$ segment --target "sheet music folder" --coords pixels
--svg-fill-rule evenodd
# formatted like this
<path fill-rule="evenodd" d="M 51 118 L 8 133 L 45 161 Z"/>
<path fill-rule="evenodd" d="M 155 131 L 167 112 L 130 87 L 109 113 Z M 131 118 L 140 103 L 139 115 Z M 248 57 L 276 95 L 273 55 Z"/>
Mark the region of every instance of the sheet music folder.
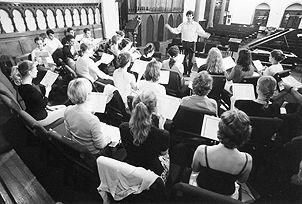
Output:
<path fill-rule="evenodd" d="M 220 119 L 220 118 L 213 116 L 208 115 L 204 115 L 204 117 L 201 132 L 201 136 L 215 141 L 219 141 L 219 139 L 217 137 L 218 126 Z"/>

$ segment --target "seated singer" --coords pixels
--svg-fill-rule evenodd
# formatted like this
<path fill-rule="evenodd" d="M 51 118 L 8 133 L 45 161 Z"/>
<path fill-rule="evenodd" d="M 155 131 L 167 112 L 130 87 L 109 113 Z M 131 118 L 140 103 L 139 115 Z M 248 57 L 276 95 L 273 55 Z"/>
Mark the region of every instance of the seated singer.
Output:
<path fill-rule="evenodd" d="M 191 69 L 193 65 L 192 61 L 193 55 L 195 51 L 195 46 L 197 39 L 198 35 L 199 36 L 203 38 L 209 38 L 210 34 L 205 32 L 198 22 L 193 21 L 194 13 L 190 10 L 186 12 L 187 22 L 181 23 L 177 28 L 173 28 L 168 24 L 164 25 L 168 30 L 174 34 L 178 34 L 181 33 L 182 43 L 184 51 L 185 58 L 184 59 L 184 75 L 190 75 Z M 188 59 L 188 64 L 187 61 L 187 57 Z"/>

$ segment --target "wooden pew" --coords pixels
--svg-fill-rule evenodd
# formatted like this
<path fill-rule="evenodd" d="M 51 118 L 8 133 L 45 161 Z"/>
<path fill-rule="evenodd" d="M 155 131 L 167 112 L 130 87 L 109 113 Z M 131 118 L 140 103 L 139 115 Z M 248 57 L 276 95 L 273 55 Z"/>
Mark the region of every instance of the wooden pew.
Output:
<path fill-rule="evenodd" d="M 0 193 L 3 200 L 7 203 L 39 203 L 50 204 L 55 203 L 53 199 L 50 196 L 32 173 L 28 168 L 23 162 L 14 150 L 8 152 L 0 155 Z"/>

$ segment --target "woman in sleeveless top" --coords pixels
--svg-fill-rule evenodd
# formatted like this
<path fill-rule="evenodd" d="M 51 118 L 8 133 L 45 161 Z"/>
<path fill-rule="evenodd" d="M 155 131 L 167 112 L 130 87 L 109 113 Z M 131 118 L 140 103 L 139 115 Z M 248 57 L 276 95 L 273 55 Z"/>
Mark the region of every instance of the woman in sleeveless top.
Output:
<path fill-rule="evenodd" d="M 220 144 L 213 146 L 200 145 L 197 149 L 194 154 L 192 165 L 192 172 L 199 172 L 196 181 L 198 186 L 214 192 L 230 196 L 235 193 L 235 181 L 244 182 L 247 180 L 252 168 L 252 158 L 249 154 L 241 152 L 236 148 L 238 147 L 246 142 L 250 136 L 251 130 L 250 122 L 248 116 L 243 112 L 239 110 L 232 110 L 226 112 L 221 115 L 221 121 L 219 122 L 218 139 L 220 140 Z"/>

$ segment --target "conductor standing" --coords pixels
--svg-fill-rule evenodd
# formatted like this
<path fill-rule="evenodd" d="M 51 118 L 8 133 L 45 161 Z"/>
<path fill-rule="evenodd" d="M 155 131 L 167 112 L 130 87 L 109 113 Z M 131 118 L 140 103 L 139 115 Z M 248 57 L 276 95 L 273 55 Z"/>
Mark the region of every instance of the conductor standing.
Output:
<path fill-rule="evenodd" d="M 177 34 L 181 33 L 182 43 L 184 51 L 184 56 L 185 54 L 183 65 L 184 63 L 184 75 L 190 75 L 191 69 L 193 65 L 192 61 L 193 55 L 195 51 L 195 47 L 198 36 L 202 37 L 203 38 L 209 38 L 210 34 L 205 32 L 204 30 L 199 23 L 193 20 L 194 15 L 193 11 L 190 10 L 186 12 L 187 21 L 182 23 L 176 28 L 171 27 L 169 24 L 164 25 L 168 30 L 174 34 Z"/>

